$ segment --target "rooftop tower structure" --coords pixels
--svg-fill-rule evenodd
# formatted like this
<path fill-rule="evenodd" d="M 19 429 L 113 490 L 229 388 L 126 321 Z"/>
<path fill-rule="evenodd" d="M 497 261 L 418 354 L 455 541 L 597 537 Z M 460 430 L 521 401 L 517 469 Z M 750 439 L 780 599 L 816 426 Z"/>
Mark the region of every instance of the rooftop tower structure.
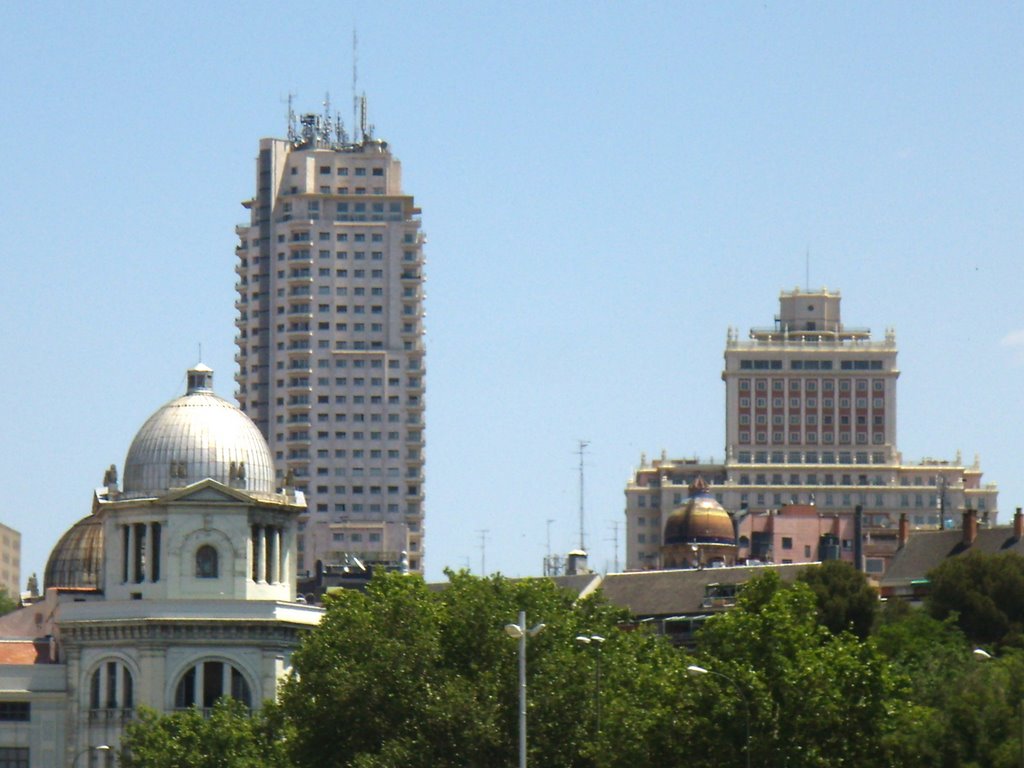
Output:
<path fill-rule="evenodd" d="M 308 513 L 299 523 L 297 568 L 300 573 L 314 570 L 317 561 L 336 562 L 354 556 L 368 563 L 423 572 L 424 435 L 423 242 L 418 209 L 401 187 L 401 166 L 386 142 L 375 138 L 361 99 L 359 126 L 350 137 L 338 116 L 331 116 L 328 101 L 322 114 L 289 114 L 288 137 L 260 140 L 254 197 L 242 204 L 250 211 L 250 223 L 237 227 L 237 400 L 269 442 L 279 485 L 287 481 L 308 495 Z"/>

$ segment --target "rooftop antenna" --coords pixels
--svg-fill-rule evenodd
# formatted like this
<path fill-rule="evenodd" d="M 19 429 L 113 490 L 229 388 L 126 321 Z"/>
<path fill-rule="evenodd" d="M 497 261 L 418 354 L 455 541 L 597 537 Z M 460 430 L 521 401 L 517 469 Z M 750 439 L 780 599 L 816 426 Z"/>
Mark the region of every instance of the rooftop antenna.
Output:
<path fill-rule="evenodd" d="M 287 99 L 288 108 L 287 121 L 287 137 L 290 143 L 297 143 L 299 136 L 296 127 L 296 119 L 293 107 L 294 94 L 289 91 Z"/>
<path fill-rule="evenodd" d="M 546 519 L 546 555 L 550 560 L 551 554 L 551 534 L 550 536 L 551 524 L 555 521 L 552 519 Z"/>
<path fill-rule="evenodd" d="M 329 92 L 325 92 L 323 104 L 323 114 L 321 130 L 319 139 L 326 144 L 330 143 L 333 130 L 333 124 L 330 112 L 330 97 Z"/>
<path fill-rule="evenodd" d="M 198 341 L 197 347 L 198 345 L 198 362 L 202 362 L 203 359 L 202 354 L 202 343 Z"/>
<path fill-rule="evenodd" d="M 489 533 L 489 529 L 478 529 L 476 532 L 480 535 L 481 558 L 481 576 L 486 576 L 486 540 Z"/>
<path fill-rule="evenodd" d="M 355 26 L 353 26 L 352 45 L 352 117 L 353 143 L 359 143 L 358 127 L 357 116 L 359 100 L 357 95 L 358 91 L 358 46 L 357 31 Z"/>
<path fill-rule="evenodd" d="M 809 254 L 809 244 L 806 249 L 805 258 L 805 291 L 809 292 L 810 288 L 809 277 L 809 261 L 810 257 Z"/>
<path fill-rule="evenodd" d="M 586 450 L 590 443 L 590 440 L 579 439 L 577 453 L 579 457 L 579 526 L 580 538 L 579 549 L 585 551 L 585 542 L 584 487 L 584 458 Z"/>

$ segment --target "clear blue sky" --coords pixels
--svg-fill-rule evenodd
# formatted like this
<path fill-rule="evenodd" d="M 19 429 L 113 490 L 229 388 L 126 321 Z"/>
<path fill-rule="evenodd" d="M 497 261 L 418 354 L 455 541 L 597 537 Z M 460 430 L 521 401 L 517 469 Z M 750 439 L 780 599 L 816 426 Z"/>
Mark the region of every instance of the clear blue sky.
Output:
<path fill-rule="evenodd" d="M 179 393 L 200 341 L 223 396 L 234 395 L 234 225 L 246 219 L 239 202 L 253 194 L 257 141 L 285 133 L 285 96 L 294 91 L 299 110 L 318 110 L 326 90 L 347 113 L 351 95 L 351 35 L 358 26 L 360 87 L 369 95 L 372 122 L 403 162 L 406 189 L 418 198 L 428 235 L 427 569 L 432 578 L 445 566 L 481 568 L 480 529 L 487 529 L 486 568 L 514 575 L 539 573 L 549 518 L 552 548 L 563 553 L 577 543 L 576 439 L 587 438 L 587 541 L 599 569 L 613 565 L 612 523 L 622 520 L 624 483 L 643 452 L 722 457 L 724 438 L 722 356 L 727 328 L 769 324 L 781 289 L 803 284 L 808 250 L 811 285 L 842 289 L 847 323 L 896 331 L 900 347 L 899 444 L 906 460 L 980 453 L 986 479 L 999 483 L 1002 521 L 1024 500 L 1022 465 L 1024 345 L 1024 3 L 753 3 L 462 2 L 456 3 L 8 3 L 0 7 L 0 141 L 3 147 L 2 351 L 7 391 L 0 455 L 5 483 L 0 520 L 23 531 L 23 574 L 40 571 L 59 534 L 90 510 L 91 492 L 111 462 L 121 467 L 129 442 L 148 414 Z"/>

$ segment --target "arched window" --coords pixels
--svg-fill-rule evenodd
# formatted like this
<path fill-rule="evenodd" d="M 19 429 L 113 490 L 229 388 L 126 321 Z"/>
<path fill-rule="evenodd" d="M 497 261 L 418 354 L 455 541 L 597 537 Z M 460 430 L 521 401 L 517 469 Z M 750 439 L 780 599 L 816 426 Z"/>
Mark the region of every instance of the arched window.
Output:
<path fill-rule="evenodd" d="M 220 697 L 229 696 L 241 702 L 248 707 L 252 707 L 252 697 L 249 685 L 241 671 L 228 663 L 220 661 L 201 661 L 191 667 L 182 675 L 175 692 L 175 709 L 186 709 L 194 706 L 204 709 L 212 708 Z"/>
<path fill-rule="evenodd" d="M 90 683 L 89 707 L 92 718 L 105 716 L 109 719 L 122 714 L 127 710 L 131 710 L 134 706 L 133 678 L 130 669 L 121 661 L 111 660 L 99 664 L 93 672 Z"/>
<path fill-rule="evenodd" d="M 196 578 L 218 578 L 219 574 L 218 559 L 218 553 L 215 547 L 208 545 L 203 545 L 196 551 Z"/>

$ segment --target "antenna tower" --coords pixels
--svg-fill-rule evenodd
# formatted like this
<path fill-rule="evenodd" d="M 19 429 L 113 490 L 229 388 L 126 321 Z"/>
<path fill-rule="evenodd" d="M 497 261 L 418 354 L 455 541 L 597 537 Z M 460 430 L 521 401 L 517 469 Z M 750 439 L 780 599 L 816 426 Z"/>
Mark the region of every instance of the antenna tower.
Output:
<path fill-rule="evenodd" d="M 476 531 L 480 537 L 481 559 L 481 576 L 486 577 L 486 546 L 487 536 L 489 533 L 489 529 L 479 529 Z"/>
<path fill-rule="evenodd" d="M 578 467 L 579 475 L 579 529 L 580 537 L 579 546 L 580 550 L 586 551 L 585 544 L 585 516 L 584 493 L 584 460 L 586 449 L 590 444 L 589 440 L 579 439 L 577 453 L 579 457 L 579 463 Z"/>
<path fill-rule="evenodd" d="M 352 138 L 354 143 L 359 143 L 361 137 L 358 135 L 359 125 L 357 120 L 359 103 L 357 86 L 358 82 L 358 47 L 357 30 L 353 25 L 352 48 L 352 130 L 353 134 Z"/>

